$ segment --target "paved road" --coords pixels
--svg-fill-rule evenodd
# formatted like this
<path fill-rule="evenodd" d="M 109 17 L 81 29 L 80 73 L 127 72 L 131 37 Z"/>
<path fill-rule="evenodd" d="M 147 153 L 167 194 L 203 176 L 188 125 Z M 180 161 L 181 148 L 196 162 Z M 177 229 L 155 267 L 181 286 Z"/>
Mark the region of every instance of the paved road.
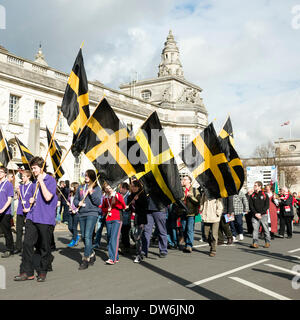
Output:
<path fill-rule="evenodd" d="M 218 300 L 231 299 L 251 300 L 255 299 L 268 300 L 300 299 L 300 289 L 292 289 L 292 279 L 297 280 L 297 276 L 292 268 L 299 264 L 298 270 L 300 274 L 300 226 L 295 226 L 293 239 L 282 239 L 276 238 L 269 249 L 250 249 L 251 238 L 246 236 L 243 242 L 238 242 L 231 246 L 218 246 L 216 258 L 208 257 L 208 246 L 200 241 L 199 223 L 196 226 L 195 247 L 192 254 L 172 250 L 166 259 L 158 258 L 158 247 L 151 247 L 149 256 L 142 264 L 134 264 L 131 256 L 120 256 L 120 263 L 113 266 L 103 264 L 107 257 L 107 250 L 97 252 L 97 259 L 94 265 L 83 271 L 79 271 L 78 267 L 83 251 L 82 243 L 76 248 L 67 248 L 66 244 L 70 241 L 70 235 L 64 231 L 55 232 L 58 251 L 54 252 L 53 272 L 48 273 L 46 283 L 37 283 L 36 281 L 16 282 L 12 279 L 19 272 L 20 257 L 16 255 L 7 259 L 0 259 L 0 264 L 6 268 L 6 290 L 0 290 L 0 300 L 9 299 L 108 299 L 155 300 L 160 299 Z M 4 239 L 0 238 L 0 251 L 3 246 Z M 294 281 L 300 288 L 300 281 Z M 263 239 L 259 242 L 263 246 Z"/>

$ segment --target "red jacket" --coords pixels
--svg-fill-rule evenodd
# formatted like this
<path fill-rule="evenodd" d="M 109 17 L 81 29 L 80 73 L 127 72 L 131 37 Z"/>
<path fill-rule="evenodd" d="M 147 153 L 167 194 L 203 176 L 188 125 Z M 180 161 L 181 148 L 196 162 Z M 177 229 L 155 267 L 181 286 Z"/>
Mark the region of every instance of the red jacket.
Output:
<path fill-rule="evenodd" d="M 123 198 L 123 197 L 120 193 L 116 193 L 115 195 L 109 198 L 106 196 L 103 198 L 102 209 L 103 214 L 106 215 L 106 221 L 109 221 L 120 220 L 120 210 L 127 208 Z M 115 198 L 115 202 L 113 206 L 111 205 L 114 198 Z M 108 209 L 111 208 L 110 214 L 108 214 Z"/>

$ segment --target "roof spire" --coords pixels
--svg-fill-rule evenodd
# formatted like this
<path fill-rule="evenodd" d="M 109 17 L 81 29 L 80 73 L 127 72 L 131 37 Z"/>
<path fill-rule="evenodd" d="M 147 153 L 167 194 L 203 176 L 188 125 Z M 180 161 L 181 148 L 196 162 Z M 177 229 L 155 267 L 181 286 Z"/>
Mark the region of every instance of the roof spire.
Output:
<path fill-rule="evenodd" d="M 169 76 L 171 75 L 181 77 L 183 78 L 183 70 L 179 57 L 179 50 L 174 39 L 174 37 L 172 33 L 172 30 L 169 30 L 169 34 L 168 34 L 166 42 L 164 44 L 164 48 L 161 55 L 161 62 L 159 66 L 158 78 L 159 77 L 165 76 Z"/>
<path fill-rule="evenodd" d="M 37 63 L 41 64 L 45 66 L 48 66 L 47 61 L 46 63 L 44 55 L 42 51 L 42 46 L 41 41 L 40 41 L 38 53 L 35 55 L 35 59 L 34 62 Z"/>

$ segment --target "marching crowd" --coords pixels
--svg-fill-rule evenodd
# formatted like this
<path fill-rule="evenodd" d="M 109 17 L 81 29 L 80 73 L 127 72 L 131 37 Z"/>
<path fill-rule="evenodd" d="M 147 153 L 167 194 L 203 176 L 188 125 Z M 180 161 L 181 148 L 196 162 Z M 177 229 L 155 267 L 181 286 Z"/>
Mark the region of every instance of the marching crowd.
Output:
<path fill-rule="evenodd" d="M 68 247 L 76 247 L 81 239 L 84 245 L 84 251 L 79 270 L 83 270 L 93 265 L 96 259 L 95 250 L 99 251 L 104 227 L 107 233 L 108 258 L 105 263 L 111 266 L 119 262 L 119 252 L 126 254 L 130 252 L 132 242 L 135 247 L 134 263 L 140 263 L 147 257 L 150 243 L 158 240 L 159 254 L 160 258 L 165 258 L 170 250 L 181 250 L 189 255 L 193 252 L 195 221 L 201 221 L 201 241 L 208 242 L 210 249 L 209 256 L 215 257 L 218 245 L 225 244 L 229 245 L 237 241 L 243 241 L 244 237 L 243 222 L 245 218 L 248 233 L 253 239 L 251 248 L 259 248 L 259 238 L 264 239 L 264 248 L 269 248 L 271 242 L 275 237 L 284 238 L 286 230 L 287 238 L 293 238 L 293 223 L 299 223 L 299 213 L 300 201 L 296 193 L 291 194 L 286 187 L 282 187 L 277 195 L 272 189 L 271 185 L 263 186 L 260 181 L 255 182 L 253 188 L 245 194 L 242 190 L 236 195 L 218 199 L 207 199 L 202 189 L 192 187 L 192 178 L 184 175 L 181 182 L 184 194 L 182 201 L 185 207 L 174 203 L 165 208 L 158 207 L 150 196 L 146 194 L 140 181 L 134 178 L 120 184 L 115 191 L 106 181 L 100 186 L 97 181 L 95 170 L 86 170 L 84 183 L 80 184 L 76 182 L 61 181 L 58 185 L 52 174 L 43 170 L 44 160 L 35 156 L 30 163 L 30 170 L 21 171 L 22 183 L 16 189 L 18 204 L 16 212 L 16 240 L 14 244 L 12 231 L 14 208 L 14 190 L 12 182 L 15 176 L 9 173 L 5 167 L 0 167 L 0 227 L 4 235 L 6 249 L 1 258 L 7 258 L 15 254 L 21 254 L 20 272 L 13 280 L 22 281 L 35 279 L 34 272 L 37 271 L 37 282 L 46 281 L 47 272 L 52 270 L 53 256 L 51 252 L 55 249 L 54 230 L 59 220 L 67 224 L 72 237 Z M 33 260 L 34 253 L 40 256 L 39 266 L 34 265 Z"/>

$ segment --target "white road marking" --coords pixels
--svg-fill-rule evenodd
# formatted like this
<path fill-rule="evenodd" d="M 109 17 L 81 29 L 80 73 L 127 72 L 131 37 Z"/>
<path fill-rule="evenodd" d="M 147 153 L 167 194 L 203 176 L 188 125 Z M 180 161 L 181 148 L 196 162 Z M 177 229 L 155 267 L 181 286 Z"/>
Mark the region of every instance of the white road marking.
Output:
<path fill-rule="evenodd" d="M 208 244 L 196 245 L 194 245 L 193 248 L 204 247 L 204 246 L 208 246 L 210 244 L 206 243 Z"/>
<path fill-rule="evenodd" d="M 300 259 L 300 256 L 296 256 L 292 255 L 290 256 L 294 258 Z"/>
<path fill-rule="evenodd" d="M 240 267 L 224 272 L 208 278 L 192 283 L 188 285 L 185 286 L 189 288 L 208 282 L 222 277 L 223 277 L 235 272 L 248 268 L 255 265 L 260 264 L 264 262 L 271 260 L 269 259 L 263 259 Z"/>
<path fill-rule="evenodd" d="M 293 253 L 299 251 L 300 251 L 300 248 L 296 249 L 288 251 L 288 253 Z"/>
<path fill-rule="evenodd" d="M 291 300 L 291 299 L 281 295 L 262 287 L 257 285 L 253 283 L 237 277 L 228 277 L 231 279 L 241 283 L 246 286 L 250 287 L 258 291 L 268 295 L 275 298 L 279 300 Z"/>
<path fill-rule="evenodd" d="M 284 268 L 271 264 L 265 264 L 265 265 L 270 267 L 276 269 L 289 273 L 291 273 L 291 274 L 300 276 L 300 273 L 297 272 L 289 269 Z"/>

